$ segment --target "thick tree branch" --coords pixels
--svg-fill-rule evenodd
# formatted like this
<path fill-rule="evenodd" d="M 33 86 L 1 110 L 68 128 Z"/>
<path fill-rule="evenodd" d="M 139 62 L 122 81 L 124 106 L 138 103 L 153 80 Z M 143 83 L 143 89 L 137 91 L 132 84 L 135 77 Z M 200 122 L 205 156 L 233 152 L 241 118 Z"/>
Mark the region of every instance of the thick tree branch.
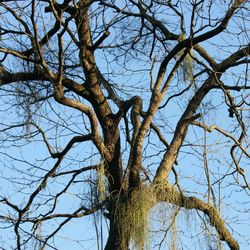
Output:
<path fill-rule="evenodd" d="M 217 209 L 211 205 L 195 197 L 189 197 L 182 194 L 175 189 L 172 185 L 168 183 L 169 184 L 156 185 L 155 190 L 158 201 L 164 201 L 184 208 L 189 209 L 195 209 L 200 211 L 207 215 L 209 219 L 211 224 L 215 227 L 221 240 L 226 242 L 230 248 L 230 249 L 235 250 L 239 250 L 240 248 L 238 242 L 234 239 L 232 235 L 226 227 L 225 223 Z"/>

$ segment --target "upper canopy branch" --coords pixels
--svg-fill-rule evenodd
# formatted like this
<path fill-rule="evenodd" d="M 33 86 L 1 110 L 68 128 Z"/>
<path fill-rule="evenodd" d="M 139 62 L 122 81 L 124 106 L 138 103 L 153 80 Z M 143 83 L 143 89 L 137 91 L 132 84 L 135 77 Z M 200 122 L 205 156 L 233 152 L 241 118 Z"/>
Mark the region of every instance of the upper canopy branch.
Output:
<path fill-rule="evenodd" d="M 179 150 L 186 136 L 189 124 L 193 121 L 193 117 L 203 99 L 211 89 L 216 88 L 221 76 L 230 66 L 243 57 L 245 57 L 248 52 L 249 54 L 249 46 L 248 46 L 236 52 L 231 55 L 222 62 L 216 66 L 218 72 L 210 76 L 205 82 L 197 91 L 192 98 L 182 116 L 177 124 L 174 136 L 170 144 L 169 148 L 165 154 L 156 174 L 155 179 L 156 182 L 163 181 L 169 174 L 172 167 L 174 163 L 177 158 Z"/>
<path fill-rule="evenodd" d="M 197 44 L 207 40 L 219 34 L 226 29 L 229 22 L 235 12 L 241 5 L 247 1 L 248 0 L 240 1 L 234 1 L 234 2 L 231 6 L 226 13 L 226 14 L 220 23 L 217 27 L 200 35 L 196 36 L 197 37 L 188 38 L 177 44 L 164 59 L 161 64 L 158 73 L 156 83 L 156 85 L 160 85 L 165 74 L 167 65 L 182 49 L 195 46 Z M 211 59 L 210 62 L 212 62 Z"/>
<path fill-rule="evenodd" d="M 169 40 L 177 40 L 179 37 L 180 36 L 169 31 L 169 29 L 160 21 L 156 19 L 156 17 L 151 16 L 145 12 L 147 12 L 147 11 L 141 4 L 140 2 L 137 2 L 130 0 L 130 2 L 137 6 L 140 12 L 141 13 L 135 13 L 131 11 L 127 11 L 126 8 L 127 6 L 123 7 L 125 8 L 120 8 L 116 5 L 108 3 L 104 1 L 101 2 L 101 5 L 106 6 L 110 8 L 113 8 L 118 13 L 119 13 L 123 14 L 127 16 L 138 17 L 143 18 L 150 22 L 151 24 L 154 28 L 158 28 L 162 33 L 164 35 L 164 39 Z"/>
<path fill-rule="evenodd" d="M 207 125 L 201 122 L 197 121 L 193 121 L 192 124 L 202 128 L 207 131 L 211 133 L 214 129 L 215 130 L 227 137 L 234 141 L 235 143 L 249 159 L 250 157 L 250 153 L 248 153 L 246 148 L 243 147 L 242 143 L 231 134 L 225 130 L 224 130 L 216 125 L 207 126 Z"/>

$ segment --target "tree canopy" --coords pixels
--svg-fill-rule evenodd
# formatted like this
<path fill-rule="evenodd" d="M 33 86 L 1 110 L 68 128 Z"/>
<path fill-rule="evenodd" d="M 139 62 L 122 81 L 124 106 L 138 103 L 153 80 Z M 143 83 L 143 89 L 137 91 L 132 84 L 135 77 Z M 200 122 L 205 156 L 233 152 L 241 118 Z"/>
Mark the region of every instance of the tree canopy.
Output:
<path fill-rule="evenodd" d="M 249 213 L 249 130 L 250 88 L 248 75 L 249 71 L 249 32 L 250 2 L 246 0 L 169 0 L 66 0 L 60 1 L 52 0 L 0 1 L 0 158 L 1 162 L 0 179 L 0 215 L 1 249 L 83 249 L 86 243 L 90 249 L 122 250 L 129 249 L 225 249 L 239 249 L 249 244 L 250 240 L 246 232 L 250 229 Z M 183 222 L 184 216 L 193 218 Z M 91 237 L 92 245 L 87 241 Z"/>

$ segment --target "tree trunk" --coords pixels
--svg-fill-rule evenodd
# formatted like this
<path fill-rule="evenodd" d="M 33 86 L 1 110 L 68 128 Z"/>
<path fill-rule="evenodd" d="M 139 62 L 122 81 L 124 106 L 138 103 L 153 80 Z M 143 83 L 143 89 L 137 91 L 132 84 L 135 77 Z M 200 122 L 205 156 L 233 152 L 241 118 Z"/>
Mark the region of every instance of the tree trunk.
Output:
<path fill-rule="evenodd" d="M 110 219 L 110 226 L 109 235 L 105 248 L 105 250 L 128 250 L 129 248 L 129 237 L 121 230 L 124 230 L 121 224 L 119 222 L 118 224 L 114 215 L 114 217 Z"/>
<path fill-rule="evenodd" d="M 126 200 L 127 200 L 126 196 L 124 192 L 120 192 L 114 195 L 111 195 L 109 206 L 110 218 L 109 216 L 110 222 L 109 235 L 105 248 L 105 250 L 128 250 L 129 248 L 129 232 L 128 227 L 125 226 L 126 224 L 127 213 L 129 212 Z"/>
<path fill-rule="evenodd" d="M 123 183 L 122 160 L 120 140 L 120 132 L 117 124 L 113 124 L 113 126 L 109 126 L 108 129 L 104 127 L 105 133 L 104 133 L 105 137 L 104 139 L 106 147 L 112 152 L 112 159 L 108 163 L 107 172 L 107 176 L 109 183 L 109 188 L 110 198 L 108 207 L 109 213 L 110 225 L 109 232 L 109 236 L 104 250 L 129 250 L 129 240 L 128 231 L 126 233 L 122 222 L 125 217 L 126 209 L 127 209 L 125 199 L 126 201 L 126 188 Z"/>

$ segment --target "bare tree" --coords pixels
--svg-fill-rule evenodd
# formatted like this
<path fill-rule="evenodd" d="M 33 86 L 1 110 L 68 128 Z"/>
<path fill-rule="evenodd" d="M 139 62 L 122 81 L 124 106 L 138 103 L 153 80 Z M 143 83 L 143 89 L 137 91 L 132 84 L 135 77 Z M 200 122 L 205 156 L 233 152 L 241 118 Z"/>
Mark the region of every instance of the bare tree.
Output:
<path fill-rule="evenodd" d="M 238 227 L 242 219 L 247 224 L 249 208 L 250 185 L 248 181 L 249 175 L 249 95 L 249 31 L 250 3 L 246 0 L 217 1 L 213 0 L 168 1 L 164 0 L 133 0 L 109 1 L 67 0 L 61 1 L 49 0 L 11 1 L 0 1 L 0 39 L 1 142 L 1 180 L 0 217 L 2 249 L 65 249 L 61 242 L 82 230 L 86 236 L 72 238 L 71 249 L 83 249 L 85 240 L 91 233 L 85 217 L 93 216 L 96 233 L 94 249 L 115 250 L 157 248 L 187 249 L 189 242 L 196 248 L 200 243 L 201 249 L 225 248 L 236 249 L 248 243 L 247 234 Z M 193 216 L 195 223 L 184 225 L 180 220 L 186 211 L 196 211 Z M 208 243 L 203 243 L 205 237 Z"/>

